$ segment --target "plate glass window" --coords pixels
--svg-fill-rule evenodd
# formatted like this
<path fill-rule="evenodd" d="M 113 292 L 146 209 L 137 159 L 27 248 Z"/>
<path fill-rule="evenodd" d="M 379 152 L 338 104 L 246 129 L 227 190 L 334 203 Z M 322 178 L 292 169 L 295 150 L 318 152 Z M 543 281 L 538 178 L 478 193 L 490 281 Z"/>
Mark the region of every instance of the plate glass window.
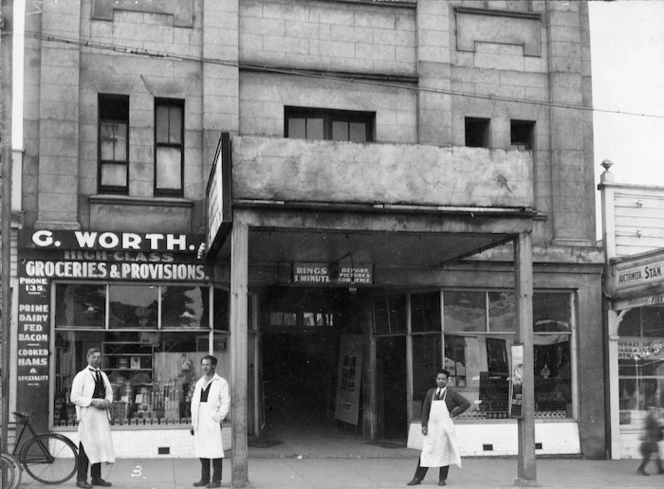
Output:
<path fill-rule="evenodd" d="M 157 99 L 155 105 L 155 195 L 162 196 L 174 196 L 179 197 L 183 196 L 184 136 L 184 103 L 180 100 L 169 100 Z"/>
<path fill-rule="evenodd" d="M 112 193 L 127 194 L 129 174 L 128 162 L 129 120 L 129 96 L 100 94 L 98 98 L 98 118 L 99 122 L 98 133 L 98 155 L 99 161 L 98 180 L 100 193 Z"/>

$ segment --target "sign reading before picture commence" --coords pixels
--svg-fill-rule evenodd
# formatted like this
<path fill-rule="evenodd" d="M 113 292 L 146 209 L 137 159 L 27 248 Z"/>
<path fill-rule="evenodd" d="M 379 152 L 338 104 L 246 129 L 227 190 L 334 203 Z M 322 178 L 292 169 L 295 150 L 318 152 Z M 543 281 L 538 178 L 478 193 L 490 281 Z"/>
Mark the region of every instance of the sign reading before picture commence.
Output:
<path fill-rule="evenodd" d="M 329 264 L 313 263 L 293 263 L 292 282 L 295 284 L 328 286 L 341 285 L 347 286 L 366 285 L 371 285 L 373 282 L 373 265 L 343 266 L 333 266 Z"/>

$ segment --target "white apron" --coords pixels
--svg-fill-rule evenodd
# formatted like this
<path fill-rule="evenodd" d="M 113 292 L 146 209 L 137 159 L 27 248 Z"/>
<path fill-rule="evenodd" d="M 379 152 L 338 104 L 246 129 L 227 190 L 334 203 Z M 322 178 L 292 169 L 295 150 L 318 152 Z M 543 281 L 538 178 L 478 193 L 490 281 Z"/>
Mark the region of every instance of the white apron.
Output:
<path fill-rule="evenodd" d="M 212 414 L 209 414 L 208 403 L 200 403 L 198 406 L 198 425 L 195 432 L 195 453 L 197 458 L 215 459 L 224 457 L 224 453 L 222 441 L 221 424 L 213 419 Z"/>
<path fill-rule="evenodd" d="M 431 410 L 429 417 L 427 434 L 423 440 L 423 447 L 420 462 L 420 466 L 425 467 L 441 467 L 454 464 L 461 468 L 461 460 L 456 443 L 455 428 L 449 413 L 445 400 L 432 400 Z M 445 396 L 448 394 L 446 389 Z"/>
<path fill-rule="evenodd" d="M 88 458 L 91 464 L 103 462 L 111 463 L 115 463 L 115 457 L 107 411 L 94 407 L 90 407 L 85 410 L 85 413 L 79 421 L 78 430 L 79 437 Z"/>

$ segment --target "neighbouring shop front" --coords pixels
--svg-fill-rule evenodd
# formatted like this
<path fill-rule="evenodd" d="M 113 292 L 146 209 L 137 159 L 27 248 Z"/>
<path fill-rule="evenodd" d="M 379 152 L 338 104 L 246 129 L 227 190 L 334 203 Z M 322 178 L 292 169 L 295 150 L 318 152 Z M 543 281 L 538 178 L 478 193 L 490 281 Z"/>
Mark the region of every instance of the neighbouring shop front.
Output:
<path fill-rule="evenodd" d="M 610 364 L 612 369 L 611 386 L 612 422 L 614 458 L 639 458 L 644 421 L 649 407 L 655 407 L 664 413 L 664 250 L 639 254 L 610 260 L 609 277 L 611 300 L 609 315 L 610 347 Z"/>

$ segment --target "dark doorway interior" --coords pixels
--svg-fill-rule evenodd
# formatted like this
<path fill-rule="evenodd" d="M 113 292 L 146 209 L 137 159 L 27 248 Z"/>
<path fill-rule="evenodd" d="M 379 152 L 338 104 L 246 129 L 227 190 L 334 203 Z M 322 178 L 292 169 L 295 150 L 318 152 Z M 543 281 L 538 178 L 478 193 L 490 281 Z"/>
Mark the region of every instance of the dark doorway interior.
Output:
<path fill-rule="evenodd" d="M 334 416 L 340 337 L 349 332 L 349 309 L 350 299 L 348 290 L 342 288 L 334 289 L 281 287 L 270 290 L 261 297 L 261 339 L 262 377 L 265 411 L 265 436 L 281 438 L 285 436 L 310 436 L 341 427 Z M 354 432 L 358 427 L 348 425 L 344 428 Z"/>

